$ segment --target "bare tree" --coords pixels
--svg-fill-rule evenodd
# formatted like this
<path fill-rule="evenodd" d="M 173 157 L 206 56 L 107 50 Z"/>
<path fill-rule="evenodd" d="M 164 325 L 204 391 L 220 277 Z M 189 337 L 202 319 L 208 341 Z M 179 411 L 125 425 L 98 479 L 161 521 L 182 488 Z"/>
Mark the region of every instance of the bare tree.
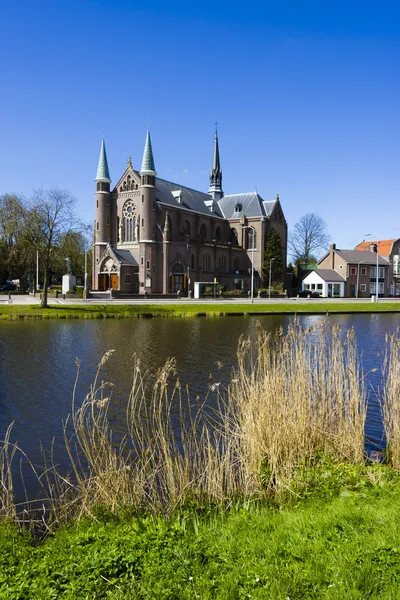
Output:
<path fill-rule="evenodd" d="M 69 236 L 78 226 L 74 211 L 75 200 L 67 191 L 57 188 L 46 190 L 41 189 L 34 192 L 33 199 L 24 203 L 19 209 L 21 221 L 23 225 L 23 234 L 27 242 L 33 246 L 39 253 L 39 258 L 44 274 L 44 279 L 41 303 L 42 308 L 47 307 L 47 297 L 49 281 L 49 271 L 54 263 L 58 261 L 64 253 L 64 249 Z"/>
<path fill-rule="evenodd" d="M 326 224 L 322 218 L 314 213 L 308 213 L 301 217 L 299 221 L 294 226 L 289 235 L 288 244 L 289 253 L 295 262 L 300 259 L 307 263 L 314 255 L 326 250 L 330 237 L 326 229 Z"/>

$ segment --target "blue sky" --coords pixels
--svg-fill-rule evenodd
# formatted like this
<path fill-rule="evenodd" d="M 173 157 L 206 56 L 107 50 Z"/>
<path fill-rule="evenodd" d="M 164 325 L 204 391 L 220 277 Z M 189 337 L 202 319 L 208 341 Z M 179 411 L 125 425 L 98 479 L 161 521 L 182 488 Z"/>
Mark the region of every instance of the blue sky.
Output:
<path fill-rule="evenodd" d="M 207 192 L 215 121 L 219 124 L 224 193 L 257 190 L 264 199 L 273 199 L 278 192 L 290 228 L 306 212 L 316 212 L 326 221 L 331 238 L 340 247 L 352 247 L 370 231 L 382 238 L 400 237 L 400 227 L 397 216 L 400 185 L 400 75 L 400 4 L 396 2 L 335 1 L 223 2 L 96 0 L 22 0 L 2 2 L 0 50 L 0 69 L 2 74 L 0 152 L 0 193 L 13 192 L 29 196 L 34 188 L 57 186 L 68 188 L 77 199 L 78 214 L 87 221 L 94 219 L 94 182 L 102 132 L 104 128 L 111 176 L 115 184 L 125 169 L 128 154 L 136 167 L 140 167 L 147 119 L 151 119 L 152 140 L 158 175 Z"/>

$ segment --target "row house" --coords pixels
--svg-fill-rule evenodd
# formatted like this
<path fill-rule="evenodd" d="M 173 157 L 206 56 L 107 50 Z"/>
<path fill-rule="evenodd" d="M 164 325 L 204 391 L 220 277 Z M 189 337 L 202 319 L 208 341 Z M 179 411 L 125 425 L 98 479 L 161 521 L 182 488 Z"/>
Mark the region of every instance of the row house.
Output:
<path fill-rule="evenodd" d="M 355 250 L 364 252 L 373 250 L 375 251 L 376 244 L 378 248 L 378 254 L 387 260 L 390 264 L 389 276 L 390 282 L 390 289 L 389 296 L 400 296 L 400 239 L 390 239 L 388 240 L 378 240 L 375 244 L 365 240 L 356 246 Z"/>
<path fill-rule="evenodd" d="M 388 260 L 376 253 L 376 245 L 371 247 L 369 252 L 355 250 L 337 249 L 335 244 L 331 244 L 329 251 L 317 264 L 317 269 L 305 277 L 302 282 L 302 290 L 316 291 L 323 297 L 349 297 L 366 298 L 377 294 L 377 280 L 378 282 L 378 295 L 382 297 L 389 296 L 391 289 L 391 266 Z"/>

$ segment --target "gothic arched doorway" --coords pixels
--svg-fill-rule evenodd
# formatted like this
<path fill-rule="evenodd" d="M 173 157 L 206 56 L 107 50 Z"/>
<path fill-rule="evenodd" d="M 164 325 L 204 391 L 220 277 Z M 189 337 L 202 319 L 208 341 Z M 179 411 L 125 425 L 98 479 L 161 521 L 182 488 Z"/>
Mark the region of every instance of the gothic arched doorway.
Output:
<path fill-rule="evenodd" d="M 172 292 L 179 292 L 177 291 L 183 292 L 186 287 L 186 279 L 185 275 L 184 266 L 182 263 L 176 263 L 172 269 Z"/>

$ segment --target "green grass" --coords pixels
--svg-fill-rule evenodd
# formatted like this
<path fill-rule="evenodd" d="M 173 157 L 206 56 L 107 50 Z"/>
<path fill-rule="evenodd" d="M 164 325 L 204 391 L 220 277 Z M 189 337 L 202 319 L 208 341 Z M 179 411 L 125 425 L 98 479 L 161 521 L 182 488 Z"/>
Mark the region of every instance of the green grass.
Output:
<path fill-rule="evenodd" d="M 6 524 L 0 525 L 0 599 L 74 599 L 126 598 L 164 600 L 214 599 L 229 600 L 259 599 L 278 600 L 322 599 L 337 600 L 397 600 L 400 596 L 400 481 L 395 472 L 386 467 L 325 466 L 316 471 L 318 486 L 308 487 L 310 498 L 285 507 L 238 503 L 226 511 L 185 507 L 169 519 L 146 516 L 112 515 L 107 508 L 98 507 L 97 521 L 85 521 L 65 527 L 41 543 Z"/>
<path fill-rule="evenodd" d="M 195 304 L 140 304 L 130 305 L 114 304 L 62 305 L 50 306 L 46 309 L 42 309 L 37 305 L 0 305 L 0 319 L 10 320 L 27 318 L 38 319 L 91 318 L 124 318 L 147 317 L 190 317 L 203 316 L 216 317 L 240 314 L 248 315 L 283 314 L 320 314 L 400 312 L 400 302 L 370 303 L 333 303 L 323 302 L 303 303 L 292 301 L 291 303 L 273 304 L 241 304 L 235 303 Z"/>

